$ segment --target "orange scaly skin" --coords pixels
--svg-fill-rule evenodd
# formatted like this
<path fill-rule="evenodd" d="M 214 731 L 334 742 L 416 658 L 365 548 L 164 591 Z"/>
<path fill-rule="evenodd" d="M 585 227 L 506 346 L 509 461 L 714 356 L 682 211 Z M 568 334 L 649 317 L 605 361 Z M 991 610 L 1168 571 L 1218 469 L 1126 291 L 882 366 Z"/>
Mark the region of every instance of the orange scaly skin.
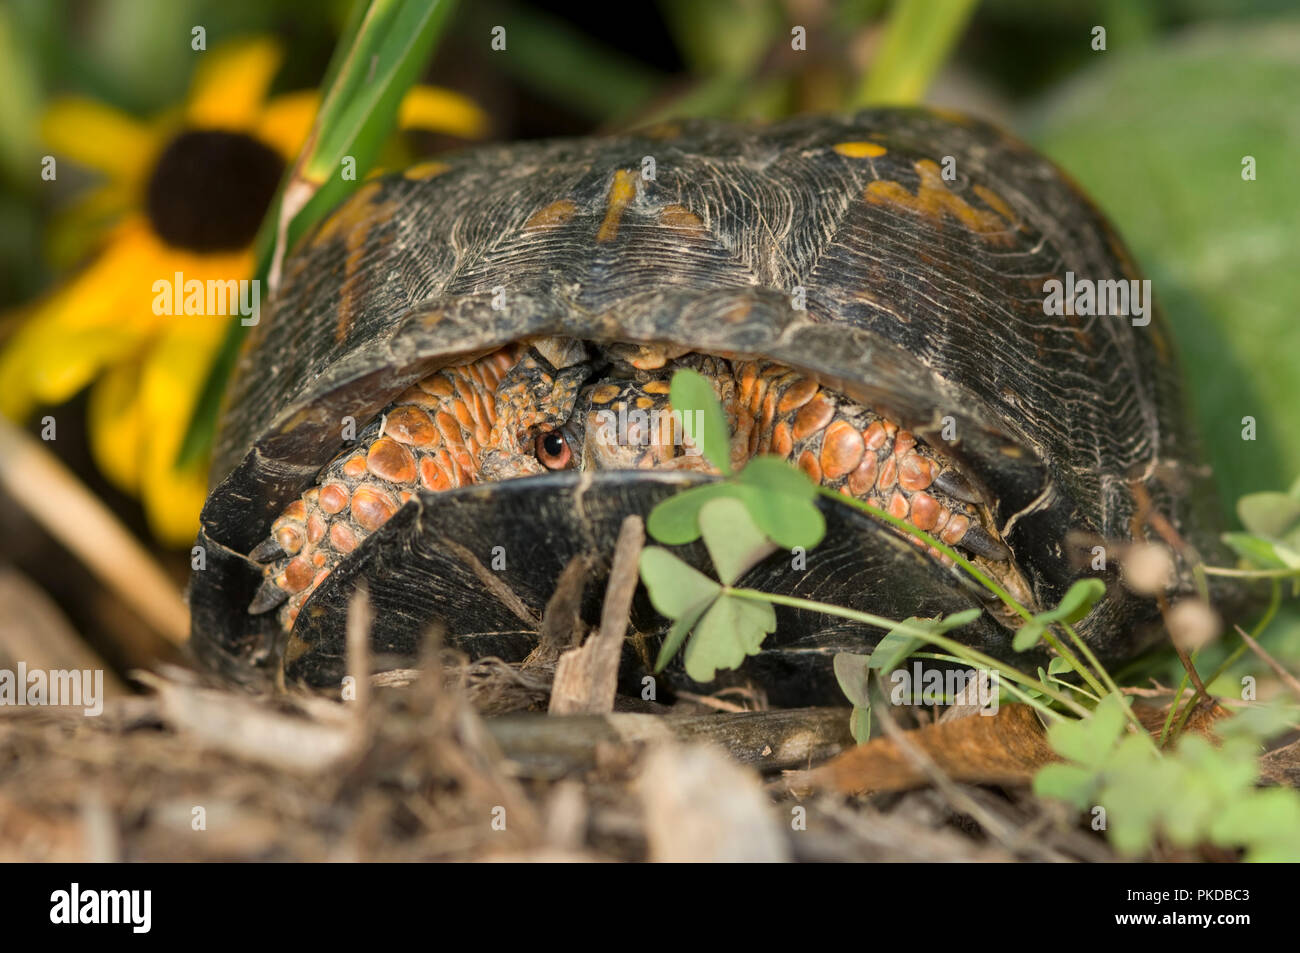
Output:
<path fill-rule="evenodd" d="M 980 527 L 981 520 L 975 507 L 933 486 L 936 479 L 950 467 L 937 452 L 877 413 L 824 388 L 790 368 L 766 362 L 736 363 L 737 389 L 735 435 L 744 459 L 759 454 L 773 454 L 796 463 L 813 481 L 870 503 L 952 545 L 961 544 L 972 526 Z M 946 563 L 952 562 L 935 552 Z"/>
<path fill-rule="evenodd" d="M 496 422 L 495 390 L 518 356 L 516 349 L 503 349 L 468 365 L 445 368 L 404 392 L 381 418 L 359 433 L 356 447 L 341 454 L 320 473 L 317 485 L 287 507 L 273 525 L 270 538 L 250 554 L 256 561 L 270 560 L 264 568 L 265 582 L 249 611 L 265 611 L 282 600 L 281 621 L 290 628 L 303 602 L 339 562 L 404 504 L 416 489 L 443 490 L 467 485 L 477 481 L 478 461 Z"/>
<path fill-rule="evenodd" d="M 441 490 L 546 470 L 530 449 L 538 436 L 572 421 L 583 422 L 583 448 L 573 447 L 558 467 L 708 468 L 706 460 L 673 443 L 672 434 L 632 433 L 617 437 L 629 444 L 606 444 L 598 434 L 600 412 L 669 410 L 669 382 L 677 367 L 692 366 L 712 381 L 733 429 L 731 460 L 737 469 L 756 454 L 773 454 L 796 463 L 812 480 L 882 508 L 945 541 L 998 559 L 1001 546 L 973 506 L 959 498 L 964 485 L 938 453 L 892 422 L 787 367 L 766 362 L 734 362 L 692 353 L 639 369 L 635 362 L 619 364 L 604 378 L 581 384 L 583 369 L 559 371 L 522 348 L 512 346 L 467 365 L 441 370 L 399 396 L 381 418 L 362 430 L 355 447 L 339 455 L 322 472 L 316 485 L 287 507 L 250 558 L 265 563 L 263 584 L 249 611 L 262 612 L 279 605 L 282 624 L 289 629 L 308 596 L 347 554 L 389 519 L 418 489 Z M 501 382 L 514 367 L 508 387 Z"/>

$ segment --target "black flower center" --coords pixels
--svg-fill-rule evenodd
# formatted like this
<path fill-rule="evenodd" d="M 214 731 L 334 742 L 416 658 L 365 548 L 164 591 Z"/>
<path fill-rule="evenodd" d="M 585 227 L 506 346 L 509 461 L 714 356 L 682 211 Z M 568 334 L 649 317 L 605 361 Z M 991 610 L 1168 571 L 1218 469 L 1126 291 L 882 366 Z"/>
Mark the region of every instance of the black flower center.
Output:
<path fill-rule="evenodd" d="M 244 248 L 252 241 L 271 202 L 285 165 L 281 157 L 271 148 L 247 134 L 218 131 L 185 131 L 172 140 L 159 158 L 147 186 L 146 209 L 154 230 L 167 244 L 198 252 L 221 252 Z"/>

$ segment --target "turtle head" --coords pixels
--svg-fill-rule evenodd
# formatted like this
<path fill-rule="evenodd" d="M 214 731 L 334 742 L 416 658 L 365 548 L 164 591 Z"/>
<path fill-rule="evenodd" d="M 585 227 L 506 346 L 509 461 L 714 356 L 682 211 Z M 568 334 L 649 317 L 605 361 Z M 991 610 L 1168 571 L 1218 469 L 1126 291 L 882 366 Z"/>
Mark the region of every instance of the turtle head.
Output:
<path fill-rule="evenodd" d="M 667 360 L 648 370 L 616 349 L 596 349 L 576 341 L 553 338 L 535 342 L 501 382 L 496 399 L 497 421 L 479 465 L 479 481 L 495 481 L 559 470 L 608 470 L 667 469 L 712 470 L 697 448 L 693 422 L 672 410 L 669 399 L 670 381 L 681 361 Z"/>

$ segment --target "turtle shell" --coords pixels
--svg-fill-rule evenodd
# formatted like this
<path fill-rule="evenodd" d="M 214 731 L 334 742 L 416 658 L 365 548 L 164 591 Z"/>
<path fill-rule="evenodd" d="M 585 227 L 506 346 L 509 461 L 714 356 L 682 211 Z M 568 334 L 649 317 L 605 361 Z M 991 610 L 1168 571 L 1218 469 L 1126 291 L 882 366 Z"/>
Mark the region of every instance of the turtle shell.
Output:
<path fill-rule="evenodd" d="M 1172 343 L 1159 313 L 1140 321 L 1117 315 L 1047 314 L 1045 281 L 1073 276 L 1097 282 L 1140 278 L 1121 242 L 1097 210 L 1055 165 L 992 126 L 955 115 L 912 109 L 885 109 L 754 126 L 702 121 L 668 124 L 635 134 L 483 148 L 367 182 L 306 238 L 285 263 L 282 284 L 247 343 L 229 389 L 199 541 L 209 559 L 191 584 L 195 649 L 234 678 L 274 669 L 286 649 L 274 619 L 245 613 L 259 570 L 243 556 L 263 538 L 275 517 L 345 445 L 345 424 L 370 420 L 405 388 L 445 365 L 465 362 L 516 340 L 553 335 L 603 342 L 663 343 L 729 357 L 764 357 L 795 368 L 888 415 L 955 460 L 987 504 L 1040 608 L 1054 605 L 1075 577 L 1100 574 L 1111 580 L 1107 598 L 1085 622 L 1084 634 L 1106 658 L 1131 653 L 1155 606 L 1125 592 L 1087 544 L 1088 564 L 1070 556 L 1079 540 L 1103 546 L 1131 539 L 1143 507 L 1156 508 L 1195 548 L 1213 549 L 1217 509 L 1184 417 Z M 620 512 L 646 508 L 685 477 L 567 474 L 418 495 L 306 602 L 291 663 L 308 681 L 329 682 L 341 672 L 342 618 L 350 589 L 365 581 L 378 604 L 375 642 L 386 651 L 411 652 L 416 632 L 437 621 L 473 653 L 520 654 L 567 554 L 600 548 L 614 537 Z M 768 572 L 767 585 L 846 604 L 923 615 L 980 603 L 949 571 L 866 519 L 839 515 L 825 551 L 839 554 L 838 571 Z M 454 550 L 507 535 L 532 554 L 503 576 L 528 610 L 485 608 L 482 583 Z M 868 645 L 869 632 L 824 620 L 782 620 L 767 663 L 781 671 L 780 652 L 828 665 L 830 648 Z M 962 632 L 991 651 L 1006 653 L 1007 631 L 989 618 Z"/>

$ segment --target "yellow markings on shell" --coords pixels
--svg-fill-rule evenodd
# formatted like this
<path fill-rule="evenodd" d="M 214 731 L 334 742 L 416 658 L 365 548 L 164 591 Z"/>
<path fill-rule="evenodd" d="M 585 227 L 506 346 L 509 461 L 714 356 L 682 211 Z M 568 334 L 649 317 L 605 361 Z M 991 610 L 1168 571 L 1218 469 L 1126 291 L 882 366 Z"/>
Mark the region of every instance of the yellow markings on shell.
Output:
<path fill-rule="evenodd" d="M 315 240 L 319 242 L 342 239 L 346 250 L 344 279 L 340 289 L 341 297 L 337 310 L 335 341 L 342 341 L 348 334 L 364 297 L 369 278 L 364 266 L 368 240 L 373 227 L 388 220 L 396 208 L 390 200 L 376 201 L 383 188 L 383 182 L 373 182 L 362 186 L 359 190 L 322 224 Z"/>
<path fill-rule="evenodd" d="M 982 201 L 1009 222 L 1014 224 L 1017 220 L 1015 213 L 1007 203 L 994 191 L 980 184 L 975 184 L 972 189 Z"/>
<path fill-rule="evenodd" d="M 532 230 L 552 228 L 560 226 L 569 221 L 577 211 L 577 206 L 574 201 L 567 199 L 561 199 L 543 207 L 532 214 L 524 225 L 524 230 Z"/>
<path fill-rule="evenodd" d="M 426 161 L 407 168 L 402 174 L 406 180 L 425 180 L 433 178 L 448 171 L 451 167 L 448 163 L 439 161 Z"/>
<path fill-rule="evenodd" d="M 629 170 L 616 170 L 609 194 L 606 215 L 597 234 L 596 241 L 603 243 L 613 241 L 617 236 L 622 215 L 636 195 L 636 176 Z"/>
<path fill-rule="evenodd" d="M 382 186 L 378 181 L 361 186 L 355 193 L 324 221 L 317 235 L 317 240 L 328 240 L 349 234 L 358 227 L 370 225 L 375 217 L 372 202 Z"/>
<path fill-rule="evenodd" d="M 980 234 L 987 240 L 1009 244 L 1007 224 L 995 211 L 974 208 L 963 199 L 949 190 L 942 177 L 938 164 L 927 158 L 913 163 L 920 180 L 917 193 L 913 195 L 897 181 L 878 180 L 869 183 L 864 192 L 863 200 L 875 205 L 887 205 L 905 209 L 939 222 L 945 213 L 955 219 L 967 228 Z"/>
<path fill-rule="evenodd" d="M 681 205 L 673 204 L 664 207 L 659 214 L 659 223 L 664 226 L 676 230 L 691 238 L 702 238 L 707 236 L 708 231 L 703 222 L 695 213 Z"/>
<path fill-rule="evenodd" d="M 867 141 L 853 141 L 836 144 L 832 149 L 839 154 L 851 158 L 875 158 L 886 154 L 886 148 L 878 144 Z"/>

